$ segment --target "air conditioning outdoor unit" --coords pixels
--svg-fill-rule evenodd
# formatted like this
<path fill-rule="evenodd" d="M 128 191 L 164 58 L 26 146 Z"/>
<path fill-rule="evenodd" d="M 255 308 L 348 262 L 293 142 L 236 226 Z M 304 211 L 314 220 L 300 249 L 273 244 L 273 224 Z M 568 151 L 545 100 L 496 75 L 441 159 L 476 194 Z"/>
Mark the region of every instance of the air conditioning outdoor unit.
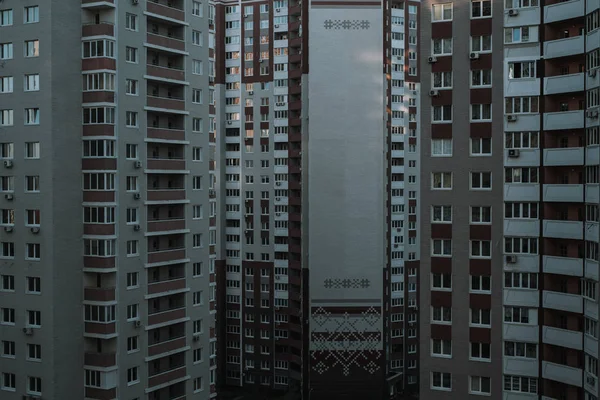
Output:
<path fill-rule="evenodd" d="M 9 233 L 13 232 L 14 228 L 13 226 L 5 226 L 4 229 L 5 232 Z"/>
<path fill-rule="evenodd" d="M 140 226 L 141 225 L 137 224 L 133 226 L 133 230 L 136 231 L 140 231 Z"/>
<path fill-rule="evenodd" d="M 142 165 L 141 161 L 135 161 L 134 164 L 134 168 L 138 169 L 142 167 Z"/>
<path fill-rule="evenodd" d="M 471 52 L 469 55 L 469 57 L 471 60 L 475 60 L 480 58 L 480 57 L 479 53 L 475 52 Z"/>
<path fill-rule="evenodd" d="M 139 0 L 132 0 L 132 4 L 134 5 L 138 5 L 139 4 Z"/>
<path fill-rule="evenodd" d="M 507 115 L 507 121 L 510 122 L 516 122 L 517 120 L 517 116 L 515 115 Z"/>
<path fill-rule="evenodd" d="M 596 69 L 592 69 L 594 70 L 590 70 L 588 73 L 588 76 L 594 78 L 592 77 L 596 77 L 597 71 Z"/>
<path fill-rule="evenodd" d="M 587 112 L 587 117 L 590 118 L 594 118 L 592 119 L 598 118 L 598 111 L 596 110 L 591 110 Z"/>
<path fill-rule="evenodd" d="M 134 327 L 138 328 L 139 327 L 141 326 L 141 321 L 139 320 L 137 320 L 133 322 Z"/>
<path fill-rule="evenodd" d="M 517 257 L 514 255 L 507 255 L 506 258 L 506 263 L 511 264 L 513 264 L 517 262 Z"/>
<path fill-rule="evenodd" d="M 25 327 L 24 329 L 23 327 L 23 333 L 28 336 L 33 335 L 33 329 L 29 327 Z"/>
<path fill-rule="evenodd" d="M 133 197 L 135 200 L 139 200 L 141 197 L 140 193 L 135 193 L 133 196 Z"/>
<path fill-rule="evenodd" d="M 514 16 L 513 17 L 518 15 L 519 14 L 518 10 L 514 9 L 510 9 L 508 12 L 509 17 L 510 16 Z"/>
<path fill-rule="evenodd" d="M 196 342 L 200 340 L 200 335 L 196 335 L 194 336 L 193 337 L 193 341 L 194 341 Z"/>
<path fill-rule="evenodd" d="M 509 149 L 508 153 L 508 157 L 511 158 L 518 158 L 520 155 L 520 151 L 517 149 Z"/>
<path fill-rule="evenodd" d="M 437 57 L 433 56 L 432 56 L 428 58 L 428 62 L 430 63 L 434 63 L 437 62 Z"/>
<path fill-rule="evenodd" d="M 12 168 L 13 166 L 13 161 L 11 160 L 5 160 L 4 163 L 5 168 Z"/>
<path fill-rule="evenodd" d="M 31 232 L 34 234 L 38 234 L 40 232 L 40 228 L 38 227 L 31 227 Z"/>
<path fill-rule="evenodd" d="M 430 92 L 430 96 L 432 97 L 436 97 L 439 96 L 439 91 L 437 90 L 431 90 Z"/>
<path fill-rule="evenodd" d="M 10 193 L 9 194 L 5 194 L 5 199 L 9 201 L 12 201 L 14 199 L 14 195 Z"/>
<path fill-rule="evenodd" d="M 250 90 L 252 91 L 248 91 L 248 95 L 253 95 L 254 93 L 254 91 Z"/>

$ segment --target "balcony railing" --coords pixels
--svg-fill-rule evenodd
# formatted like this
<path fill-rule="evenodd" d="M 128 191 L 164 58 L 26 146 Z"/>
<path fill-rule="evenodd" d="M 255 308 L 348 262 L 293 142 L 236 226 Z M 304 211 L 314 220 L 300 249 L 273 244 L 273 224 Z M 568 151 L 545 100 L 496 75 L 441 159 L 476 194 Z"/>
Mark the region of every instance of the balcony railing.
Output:
<path fill-rule="evenodd" d="M 186 251 L 184 246 L 180 247 L 167 249 L 164 250 L 152 251 L 148 253 L 148 263 L 154 263 L 174 261 L 176 260 L 185 259 L 186 255 Z"/>
<path fill-rule="evenodd" d="M 151 0 L 147 2 L 147 11 L 153 14 L 170 18 L 182 21 L 185 21 L 185 12 L 182 10 L 177 8 L 171 7 L 167 5 L 161 4 L 156 0 Z"/>
<path fill-rule="evenodd" d="M 82 27 L 82 37 L 96 36 L 103 35 L 110 36 L 114 36 L 114 24 L 110 22 L 102 22 L 98 23 L 99 24 L 94 23 L 84 24 Z"/>
<path fill-rule="evenodd" d="M 169 79 L 183 81 L 185 80 L 185 70 L 177 68 L 168 67 L 151 64 L 147 64 L 147 69 L 146 71 L 149 76 L 154 76 Z"/>
<path fill-rule="evenodd" d="M 177 50 L 180 51 L 185 51 L 185 41 L 181 39 L 148 32 L 147 35 L 147 42 L 152 45 L 159 46 L 164 48 Z"/>

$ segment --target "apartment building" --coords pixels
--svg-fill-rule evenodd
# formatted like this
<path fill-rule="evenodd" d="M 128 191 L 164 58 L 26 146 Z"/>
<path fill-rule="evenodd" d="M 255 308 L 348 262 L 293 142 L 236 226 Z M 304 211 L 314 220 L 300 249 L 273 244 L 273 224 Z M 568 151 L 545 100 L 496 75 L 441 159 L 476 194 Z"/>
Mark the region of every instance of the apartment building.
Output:
<path fill-rule="evenodd" d="M 0 304 L 0 399 L 44 398 L 127 399 L 206 399 L 216 397 L 215 277 L 214 272 L 216 230 L 214 180 L 214 135 L 210 130 L 210 66 L 215 53 L 209 49 L 209 30 L 212 25 L 207 2 L 177 0 L 143 1 L 133 0 L 65 1 L 5 0 L 0 3 L 0 85 L 1 207 Z"/>
<path fill-rule="evenodd" d="M 216 1 L 214 9 L 217 49 L 215 62 L 216 156 L 218 234 L 217 275 L 218 279 L 219 383 L 249 393 L 290 392 L 300 398 L 388 398 L 418 389 L 418 262 L 420 253 L 418 223 L 420 183 L 419 164 L 419 82 L 418 3 L 367 1 Z"/>

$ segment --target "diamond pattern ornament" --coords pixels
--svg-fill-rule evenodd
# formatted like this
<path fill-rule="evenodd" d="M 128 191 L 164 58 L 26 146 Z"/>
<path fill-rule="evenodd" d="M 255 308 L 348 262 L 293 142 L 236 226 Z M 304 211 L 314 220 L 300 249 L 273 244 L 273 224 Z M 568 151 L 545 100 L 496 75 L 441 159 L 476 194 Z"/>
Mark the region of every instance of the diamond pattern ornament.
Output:
<path fill-rule="evenodd" d="M 332 30 L 365 30 L 370 28 L 370 22 L 367 20 L 333 20 L 329 19 L 325 20 L 323 25 L 325 29 Z"/>

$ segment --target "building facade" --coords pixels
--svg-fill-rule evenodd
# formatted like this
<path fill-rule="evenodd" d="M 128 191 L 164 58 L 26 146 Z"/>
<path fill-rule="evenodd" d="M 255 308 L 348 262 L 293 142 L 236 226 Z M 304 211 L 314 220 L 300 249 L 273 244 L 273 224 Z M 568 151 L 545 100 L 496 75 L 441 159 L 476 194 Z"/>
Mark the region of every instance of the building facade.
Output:
<path fill-rule="evenodd" d="M 215 194 L 213 188 L 214 134 L 210 135 L 210 67 L 214 52 L 209 45 L 209 31 L 215 28 L 205 1 L 11 1 L 0 2 L 0 127 L 2 155 L 1 307 L 0 336 L 2 341 L 0 397 L 4 399 L 40 398 L 133 399 L 208 399 L 216 396 L 216 335 L 214 327 L 216 304 L 214 267 L 216 236 Z"/>

